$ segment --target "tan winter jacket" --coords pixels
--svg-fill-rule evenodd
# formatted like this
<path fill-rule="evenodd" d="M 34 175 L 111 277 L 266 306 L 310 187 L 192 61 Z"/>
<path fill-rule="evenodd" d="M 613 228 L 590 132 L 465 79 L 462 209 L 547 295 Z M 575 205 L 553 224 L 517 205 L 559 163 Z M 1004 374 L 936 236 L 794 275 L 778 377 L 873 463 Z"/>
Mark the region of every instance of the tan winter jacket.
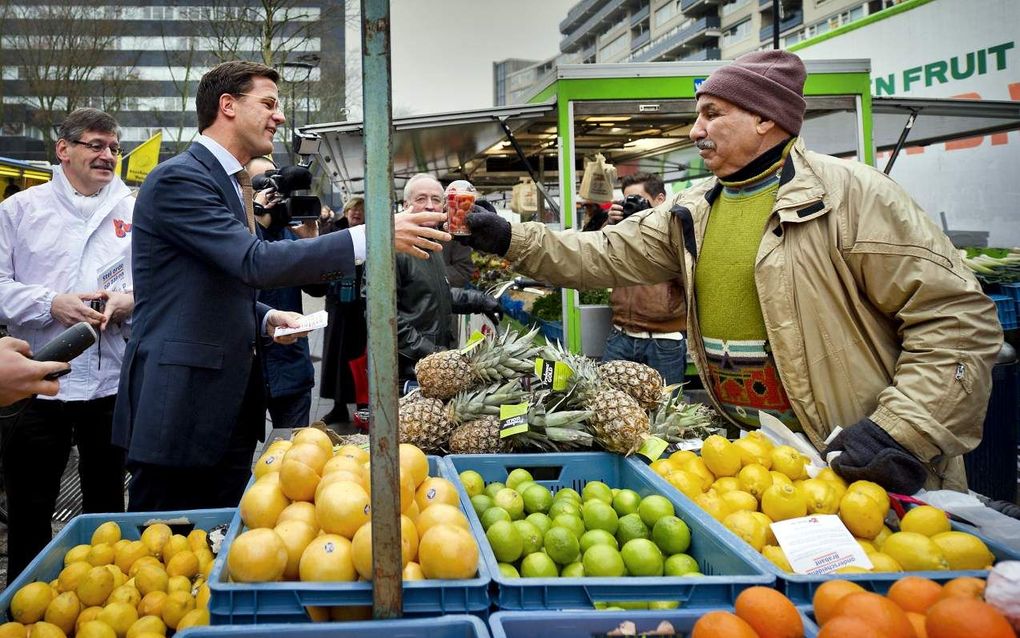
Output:
<path fill-rule="evenodd" d="M 925 488 L 964 489 L 966 482 L 961 455 L 979 445 L 991 384 L 991 369 L 1003 340 L 995 309 L 946 237 L 897 183 L 869 166 L 807 151 L 798 139 L 783 170 L 774 211 L 763 232 L 755 268 L 755 279 L 770 343 L 781 378 L 804 431 L 818 449 L 835 426 L 849 426 L 867 416 L 926 464 L 931 474 Z M 584 288 L 658 282 L 681 276 L 692 283 L 711 204 L 720 191 L 716 180 L 707 180 L 654 209 L 636 214 L 600 232 L 554 233 L 537 223 L 515 225 L 507 258 L 516 262 L 515 269 L 558 285 Z M 689 346 L 700 371 L 707 369 L 697 320 L 696 292 L 687 284 Z"/>

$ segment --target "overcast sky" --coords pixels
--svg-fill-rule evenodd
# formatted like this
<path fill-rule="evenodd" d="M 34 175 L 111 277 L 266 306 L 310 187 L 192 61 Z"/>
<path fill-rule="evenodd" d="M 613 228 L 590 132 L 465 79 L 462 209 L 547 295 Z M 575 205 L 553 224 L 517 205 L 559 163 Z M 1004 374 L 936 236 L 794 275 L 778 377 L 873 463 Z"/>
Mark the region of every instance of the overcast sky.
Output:
<path fill-rule="evenodd" d="M 556 55 L 561 37 L 557 26 L 577 0 L 391 0 L 392 71 L 394 109 L 400 114 L 440 112 L 493 106 L 492 65 L 494 61 L 512 57 L 541 60 Z M 355 47 L 361 42 L 357 30 L 348 29 L 348 52 L 360 55 Z"/>

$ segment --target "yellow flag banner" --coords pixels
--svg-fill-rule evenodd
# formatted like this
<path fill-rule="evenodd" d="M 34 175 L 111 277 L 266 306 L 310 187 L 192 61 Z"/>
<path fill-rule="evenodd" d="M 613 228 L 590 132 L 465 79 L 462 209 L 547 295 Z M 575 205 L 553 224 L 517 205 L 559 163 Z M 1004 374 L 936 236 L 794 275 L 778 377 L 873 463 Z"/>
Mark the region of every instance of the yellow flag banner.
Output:
<path fill-rule="evenodd" d="M 158 163 L 162 136 L 161 130 L 149 139 L 133 149 L 125 158 L 129 158 L 125 181 L 142 182 Z"/>
<path fill-rule="evenodd" d="M 116 176 L 123 178 L 123 156 L 119 154 L 116 158 L 116 162 L 114 171 Z"/>

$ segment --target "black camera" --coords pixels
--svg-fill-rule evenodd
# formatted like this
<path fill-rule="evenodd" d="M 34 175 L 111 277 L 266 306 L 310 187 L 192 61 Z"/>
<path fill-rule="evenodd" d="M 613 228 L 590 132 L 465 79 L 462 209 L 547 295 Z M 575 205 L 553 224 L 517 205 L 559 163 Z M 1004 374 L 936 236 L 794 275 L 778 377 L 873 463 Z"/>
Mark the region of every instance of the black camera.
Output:
<path fill-rule="evenodd" d="M 624 219 L 635 213 L 648 209 L 652 207 L 649 201 L 640 195 L 634 194 L 626 195 L 621 205 L 622 209 L 622 214 Z"/>
<path fill-rule="evenodd" d="M 254 191 L 271 190 L 280 196 L 280 200 L 275 204 L 264 209 L 272 215 L 272 224 L 278 226 L 308 220 L 316 220 L 320 217 L 321 203 L 318 197 L 306 194 L 311 187 L 312 175 L 308 163 L 267 171 L 252 178 L 252 187 Z"/>

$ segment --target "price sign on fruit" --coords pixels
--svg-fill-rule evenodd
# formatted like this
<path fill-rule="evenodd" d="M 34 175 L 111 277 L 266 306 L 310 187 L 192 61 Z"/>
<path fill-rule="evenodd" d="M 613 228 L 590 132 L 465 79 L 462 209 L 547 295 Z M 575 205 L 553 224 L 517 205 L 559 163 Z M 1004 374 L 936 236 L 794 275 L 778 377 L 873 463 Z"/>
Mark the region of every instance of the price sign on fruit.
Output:
<path fill-rule="evenodd" d="M 828 574 L 845 567 L 854 566 L 871 569 L 873 565 L 864 550 L 837 515 L 814 515 L 772 523 L 771 527 L 794 572 L 801 574 Z"/>

